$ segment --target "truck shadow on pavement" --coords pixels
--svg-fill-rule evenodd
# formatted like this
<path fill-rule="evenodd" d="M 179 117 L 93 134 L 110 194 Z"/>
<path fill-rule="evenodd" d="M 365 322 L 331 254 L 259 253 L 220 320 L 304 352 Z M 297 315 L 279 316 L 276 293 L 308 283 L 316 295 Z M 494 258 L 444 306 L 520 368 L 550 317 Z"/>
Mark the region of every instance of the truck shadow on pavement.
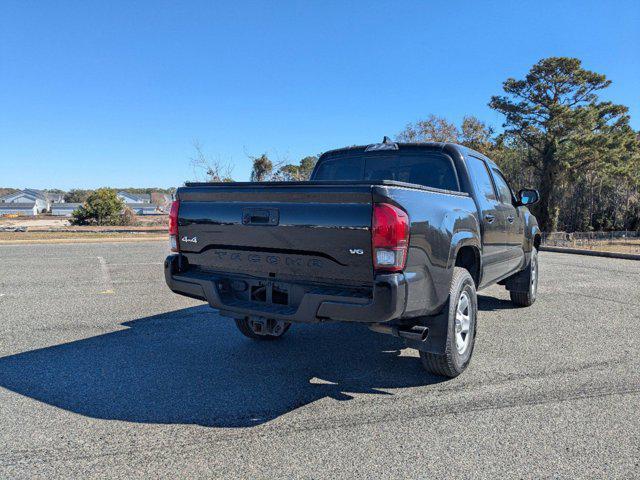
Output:
<path fill-rule="evenodd" d="M 493 297 L 484 295 L 478 294 L 478 307 L 479 311 L 487 311 L 508 310 L 512 310 L 516 308 L 512 302 L 508 300 Z"/>
<path fill-rule="evenodd" d="M 232 320 L 220 317 L 207 306 L 197 306 L 123 323 L 125 329 L 102 335 L 0 358 L 0 386 L 44 403 L 93 418 L 163 424 L 194 424 L 219 427 L 250 427 L 266 422 L 312 402 L 328 397 L 347 401 L 353 393 L 393 395 L 388 389 L 422 386 L 439 382 L 445 379 L 427 374 L 416 357 L 401 356 L 400 351 L 404 346 L 402 340 L 372 332 L 362 325 L 334 323 L 318 325 L 294 325 L 280 341 L 266 342 L 249 340 L 238 332 Z"/>

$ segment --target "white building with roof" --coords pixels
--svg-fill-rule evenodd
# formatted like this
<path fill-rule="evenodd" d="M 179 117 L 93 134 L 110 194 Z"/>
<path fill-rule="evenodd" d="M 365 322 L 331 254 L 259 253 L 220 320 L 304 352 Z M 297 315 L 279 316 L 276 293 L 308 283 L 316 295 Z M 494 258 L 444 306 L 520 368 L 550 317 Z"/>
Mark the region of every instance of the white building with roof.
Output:
<path fill-rule="evenodd" d="M 0 203 L 0 216 L 9 215 L 31 216 L 35 216 L 39 213 L 38 209 L 38 205 L 34 202 L 30 202 L 20 201 L 21 202 Z"/>
<path fill-rule="evenodd" d="M 80 207 L 83 203 L 54 203 L 51 207 L 51 214 L 55 216 L 62 216 L 69 217 L 72 215 L 73 211 Z"/>
<path fill-rule="evenodd" d="M 54 204 L 65 203 L 65 194 L 63 193 L 59 193 L 45 192 L 45 194 L 51 204 Z"/>
<path fill-rule="evenodd" d="M 116 194 L 124 203 L 129 205 L 134 204 L 151 204 L 151 195 L 147 194 L 135 194 L 127 192 L 121 191 Z"/>
<path fill-rule="evenodd" d="M 155 204 L 149 203 L 128 203 L 127 206 L 137 215 L 150 215 L 159 213 L 158 208 Z"/>
<path fill-rule="evenodd" d="M 50 209 L 50 202 L 44 191 L 33 189 L 25 189 L 14 193 L 6 195 L 0 198 L 0 206 L 9 208 L 5 204 L 27 204 L 27 205 L 34 204 L 37 210 L 36 214 Z"/>
<path fill-rule="evenodd" d="M 163 194 L 163 196 L 164 202 L 162 206 L 162 210 L 167 213 L 169 213 L 172 204 L 174 199 L 172 194 Z"/>

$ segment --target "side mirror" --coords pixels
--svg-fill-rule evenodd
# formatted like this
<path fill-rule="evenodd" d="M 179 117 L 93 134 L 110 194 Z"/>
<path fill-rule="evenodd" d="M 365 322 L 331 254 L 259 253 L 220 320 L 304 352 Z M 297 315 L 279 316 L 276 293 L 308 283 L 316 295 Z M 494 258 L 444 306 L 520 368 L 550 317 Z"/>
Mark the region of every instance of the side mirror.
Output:
<path fill-rule="evenodd" d="M 534 189 L 521 189 L 518 193 L 518 200 L 521 205 L 530 205 L 534 204 L 538 202 L 540 198 L 538 191 Z"/>

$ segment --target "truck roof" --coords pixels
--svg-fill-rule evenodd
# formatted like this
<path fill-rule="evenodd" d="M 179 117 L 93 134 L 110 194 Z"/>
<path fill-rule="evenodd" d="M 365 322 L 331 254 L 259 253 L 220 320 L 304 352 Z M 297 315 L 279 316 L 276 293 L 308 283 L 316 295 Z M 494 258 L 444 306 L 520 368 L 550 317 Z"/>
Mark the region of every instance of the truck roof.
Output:
<path fill-rule="evenodd" d="M 471 155 L 482 158 L 492 164 L 496 163 L 481 153 L 462 145 L 448 142 L 393 142 L 402 150 L 412 149 L 419 150 L 444 151 L 452 149 L 457 151 L 464 157 Z M 364 153 L 368 148 L 375 144 L 370 144 L 368 145 L 357 145 L 334 149 L 324 152 L 320 158 L 346 153 L 356 152 L 360 152 Z"/>

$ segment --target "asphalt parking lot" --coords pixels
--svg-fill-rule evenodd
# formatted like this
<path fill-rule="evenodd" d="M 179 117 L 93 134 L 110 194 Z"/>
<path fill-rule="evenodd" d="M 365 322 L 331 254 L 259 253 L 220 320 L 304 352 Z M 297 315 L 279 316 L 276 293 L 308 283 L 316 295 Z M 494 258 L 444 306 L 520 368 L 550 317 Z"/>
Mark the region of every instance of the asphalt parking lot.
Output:
<path fill-rule="evenodd" d="M 161 263 L 168 251 L 164 242 L 0 246 L 0 478 L 164 476 L 266 478 L 363 478 L 631 478 L 640 476 L 640 262 L 542 252 L 540 259 L 541 280 L 537 304 L 527 309 L 512 308 L 505 290 L 497 286 L 481 292 L 478 338 L 471 367 L 458 379 L 446 381 L 423 373 L 416 354 L 394 338 L 373 333 L 361 326 L 341 324 L 294 326 L 281 342 L 255 343 L 241 336 L 231 321 L 221 318 L 200 302 L 173 295 L 164 284 Z"/>

